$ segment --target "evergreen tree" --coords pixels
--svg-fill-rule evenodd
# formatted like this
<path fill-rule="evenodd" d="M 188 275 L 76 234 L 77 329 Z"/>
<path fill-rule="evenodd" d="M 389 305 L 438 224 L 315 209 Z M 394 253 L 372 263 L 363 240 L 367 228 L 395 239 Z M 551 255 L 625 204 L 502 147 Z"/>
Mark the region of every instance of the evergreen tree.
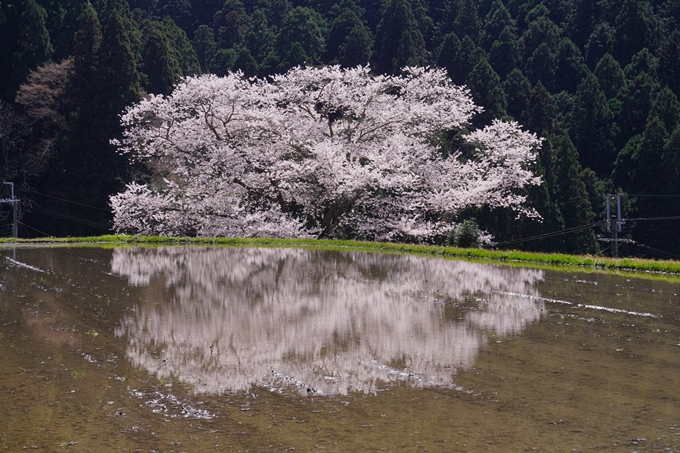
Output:
<path fill-rule="evenodd" d="M 150 23 L 144 30 L 143 64 L 144 72 L 146 79 L 145 87 L 150 93 L 169 95 L 172 91 L 174 87 L 182 78 L 183 74 L 180 65 L 171 49 L 170 41 L 166 34 L 162 24 L 158 22 Z"/>
<path fill-rule="evenodd" d="M 232 49 L 219 49 L 215 54 L 213 58 L 209 64 L 209 72 L 213 73 L 221 77 L 225 76 L 231 69 L 237 57 L 236 52 Z"/>
<path fill-rule="evenodd" d="M 279 73 L 284 73 L 294 67 L 304 67 L 312 63 L 311 59 L 307 55 L 302 45 L 297 41 L 293 43 L 290 49 L 286 54 L 283 61 L 277 66 L 276 71 Z"/>
<path fill-rule="evenodd" d="M 475 104 L 482 106 L 484 110 L 473 118 L 473 124 L 477 126 L 489 125 L 495 119 L 501 118 L 507 115 L 506 109 L 507 105 L 506 97 L 501 82 L 500 78 L 484 57 L 474 67 L 470 73 L 466 84 L 469 89 Z"/>
<path fill-rule="evenodd" d="M 438 67 L 446 68 L 447 73 L 454 83 L 459 84 L 464 83 L 465 78 L 468 74 L 466 73 L 460 77 L 458 69 L 455 65 L 459 60 L 459 56 L 461 49 L 461 44 L 459 38 L 452 32 L 444 36 L 442 44 L 438 50 L 436 63 Z"/>
<path fill-rule="evenodd" d="M 274 49 L 275 35 L 270 27 L 265 14 L 261 9 L 256 9 L 251 16 L 251 26 L 246 35 L 245 40 L 245 44 L 252 56 L 256 61 L 260 62 Z"/>
<path fill-rule="evenodd" d="M 552 91 L 554 87 L 555 77 L 555 58 L 546 43 L 542 43 L 535 51 L 527 61 L 524 72 L 532 83 L 533 84 L 540 82 L 546 86 L 546 88 Z"/>
<path fill-rule="evenodd" d="M 484 21 L 484 41 L 486 49 L 491 49 L 491 47 L 495 41 L 500 40 L 501 34 L 507 27 L 514 36 L 514 22 L 508 10 L 503 3 L 502 0 L 493 0 L 491 8 Z"/>
<path fill-rule="evenodd" d="M 213 59 L 217 50 L 217 44 L 214 39 L 214 34 L 212 29 L 208 26 L 204 24 L 199 26 L 195 32 L 192 42 L 192 46 L 196 54 L 201 68 L 203 72 L 208 72 L 210 63 Z"/>
<path fill-rule="evenodd" d="M 624 73 L 627 79 L 631 80 L 638 76 L 640 73 L 644 72 L 654 79 L 656 78 L 658 63 L 657 59 L 653 56 L 647 48 L 643 48 L 641 51 L 634 55 L 629 64 L 624 69 Z"/>
<path fill-rule="evenodd" d="M 583 48 L 596 27 L 599 16 L 598 2 L 591 0 L 574 0 L 572 10 L 569 16 L 567 26 L 567 34 L 576 45 Z"/>
<path fill-rule="evenodd" d="M 471 38 L 469 36 L 465 36 L 461 43 L 461 44 L 455 59 L 446 66 L 449 74 L 453 82 L 460 85 L 464 84 L 469 74 L 479 61 L 485 57 L 482 49 L 475 45 Z"/>
<path fill-rule="evenodd" d="M 334 21 L 326 44 L 326 52 L 324 56 L 324 62 L 339 64 L 344 67 L 351 67 L 367 64 L 369 59 L 372 45 L 371 37 L 363 24 L 353 11 L 349 9 L 345 9 Z"/>
<path fill-rule="evenodd" d="M 489 59 L 490 63 L 494 69 L 501 77 L 505 77 L 515 68 L 521 63 L 521 53 L 518 40 L 515 34 L 512 32 L 510 27 L 506 27 L 500 34 L 499 38 L 492 44 Z"/>
<path fill-rule="evenodd" d="M 680 124 L 675 126 L 670 136 L 664 145 L 663 152 L 663 158 L 662 160 L 666 176 L 665 180 L 669 185 L 667 189 L 668 193 L 672 194 L 676 194 L 680 193 Z M 672 212 L 680 212 L 680 210 L 676 210 Z"/>
<path fill-rule="evenodd" d="M 568 134 L 563 134 L 552 139 L 555 150 L 554 187 L 556 197 L 555 201 L 561 212 L 564 222 L 564 229 L 574 228 L 592 223 L 594 219 L 594 215 L 585 184 L 581 178 L 581 167 L 578 153 Z M 563 239 L 564 243 L 564 248 L 567 253 L 595 253 L 599 249 L 593 229 L 587 229 L 565 235 Z"/>
<path fill-rule="evenodd" d="M 621 130 L 620 139 L 626 141 L 634 135 L 640 134 L 644 131 L 648 116 L 651 109 L 655 93 L 655 86 L 651 77 L 642 71 L 635 79 L 631 81 L 622 89 L 617 97 L 621 103 L 622 109 L 620 120 Z"/>
<path fill-rule="evenodd" d="M 469 36 L 476 45 L 480 45 L 481 31 L 481 22 L 478 16 L 475 0 L 463 0 L 462 6 L 453 24 L 453 31 L 459 36 Z"/>
<path fill-rule="evenodd" d="M 433 50 L 431 46 L 434 45 L 433 40 L 435 32 L 435 25 L 432 19 L 428 14 L 428 0 L 409 0 L 411 8 L 426 46 L 426 50 L 429 51 Z"/>
<path fill-rule="evenodd" d="M 401 69 L 397 61 L 406 59 L 416 62 L 421 66 L 427 63 L 427 53 L 423 37 L 408 0 L 389 0 L 384 13 L 377 28 L 371 62 L 372 67 L 376 72 L 386 74 L 395 74 Z M 412 55 L 399 55 L 400 46 L 403 51 L 408 50 Z M 411 43 L 409 50 L 403 47 L 408 44 L 408 39 Z"/>
<path fill-rule="evenodd" d="M 282 27 L 278 37 L 277 44 L 278 52 L 282 55 L 286 55 L 293 50 L 294 43 L 299 43 L 304 51 L 305 57 L 305 61 L 312 63 L 320 61 L 324 51 L 325 41 L 324 37 L 326 32 L 326 23 L 319 13 L 310 8 L 302 7 L 297 7 L 288 12 L 284 19 Z M 294 54 L 299 56 L 301 55 L 296 48 Z"/>
<path fill-rule="evenodd" d="M 86 2 L 83 0 L 65 0 L 63 8 L 59 17 L 59 26 L 50 32 L 50 39 L 54 48 L 54 52 L 51 58 L 55 61 L 60 61 L 70 57 L 74 51 L 73 46 L 74 36 L 78 29 L 78 19 L 84 10 Z"/>
<path fill-rule="evenodd" d="M 666 85 L 657 95 L 653 103 L 649 114 L 649 118 L 658 117 L 663 122 L 664 126 L 667 131 L 673 131 L 680 122 L 680 103 L 674 92 Z"/>
<path fill-rule="evenodd" d="M 0 51 L 0 91 L 0 97 L 8 101 L 12 101 L 19 86 L 30 72 L 49 60 L 53 51 L 46 25 L 46 11 L 33 0 L 24 0 L 15 5 L 0 5 L 2 13 L 0 36 L 2 40 Z"/>
<path fill-rule="evenodd" d="M 241 48 L 238 53 L 237 57 L 233 64 L 232 68 L 234 71 L 241 70 L 246 77 L 255 77 L 258 72 L 258 64 L 252 56 L 247 48 Z"/>
<path fill-rule="evenodd" d="M 606 98 L 595 75 L 589 72 L 579 85 L 576 95 L 576 104 L 574 114 L 574 123 L 571 129 L 574 143 L 579 151 L 582 166 L 590 168 L 599 176 L 607 175 L 611 169 L 615 149 L 612 141 L 615 132 L 614 117 L 608 106 Z"/>
<path fill-rule="evenodd" d="M 555 82 L 555 92 L 566 91 L 570 93 L 575 92 L 582 78 L 586 75 L 587 69 L 585 66 L 583 57 L 581 53 L 574 43 L 569 38 L 565 38 L 559 43 L 555 59 L 555 73 L 557 74 Z"/>
<path fill-rule="evenodd" d="M 588 39 L 588 41 L 585 47 L 585 61 L 587 65 L 591 70 L 594 69 L 598 61 L 606 54 L 611 52 L 611 44 L 615 30 L 607 23 L 600 23 L 595 28 L 595 29 Z"/>
<path fill-rule="evenodd" d="M 680 70 L 679 66 L 680 58 L 680 31 L 676 28 L 663 42 L 659 49 L 658 56 L 658 77 L 661 84 L 669 86 L 675 93 L 676 95 L 680 95 Z"/>
<path fill-rule="evenodd" d="M 625 78 L 624 73 L 619 64 L 613 57 L 611 54 L 607 53 L 597 64 L 594 74 L 598 80 L 600 85 L 608 99 L 614 98 L 625 83 Z"/>
<path fill-rule="evenodd" d="M 558 26 L 546 16 L 542 16 L 537 19 L 532 21 L 520 39 L 521 44 L 524 48 L 525 59 L 530 58 L 541 45 L 547 46 L 548 50 L 553 53 L 559 43 L 561 32 Z"/>
<path fill-rule="evenodd" d="M 528 119 L 530 114 L 530 102 L 532 87 L 529 81 L 520 70 L 516 68 L 510 72 L 503 83 L 503 87 L 507 97 L 507 111 L 514 119 L 524 125 Z"/>
<path fill-rule="evenodd" d="M 221 10 L 214 15 L 213 28 L 220 48 L 234 48 L 242 43 L 250 26 L 250 19 L 241 0 L 226 0 Z"/>
<path fill-rule="evenodd" d="M 647 0 L 624 0 L 619 14 L 616 18 L 613 40 L 613 53 L 617 60 L 627 64 L 635 53 L 646 47 L 651 48 L 655 46 L 657 42 L 658 28 L 657 20 L 653 13 L 652 8 Z"/>
<path fill-rule="evenodd" d="M 552 120 L 555 114 L 555 106 L 553 98 L 539 80 L 532 90 L 529 100 L 528 114 L 525 125 L 528 129 L 546 138 L 553 130 Z"/>
<path fill-rule="evenodd" d="M 110 124 L 110 131 L 114 132 L 120 129 L 118 117 L 123 111 L 125 107 L 141 99 L 139 88 L 139 76 L 137 71 L 135 58 L 129 36 L 124 24 L 124 19 L 117 9 L 108 9 L 102 21 L 102 42 L 99 50 L 98 65 L 98 81 L 101 87 L 100 92 L 101 102 L 99 106 L 106 118 L 106 122 Z M 109 137 L 114 137 L 115 133 L 111 133 Z"/>

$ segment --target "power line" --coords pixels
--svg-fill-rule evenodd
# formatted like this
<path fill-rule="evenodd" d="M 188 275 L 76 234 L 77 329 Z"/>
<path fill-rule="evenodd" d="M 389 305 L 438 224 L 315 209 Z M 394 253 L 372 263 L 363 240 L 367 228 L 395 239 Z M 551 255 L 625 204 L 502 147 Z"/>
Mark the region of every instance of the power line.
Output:
<path fill-rule="evenodd" d="M 42 214 L 60 219 L 82 224 L 88 226 L 99 228 L 106 230 L 110 230 L 112 228 L 108 225 L 105 225 L 84 219 L 83 219 L 54 211 L 36 207 L 33 207 L 29 210 L 38 214 Z"/>
<path fill-rule="evenodd" d="M 634 241 L 630 241 L 629 243 L 640 248 L 645 249 L 662 256 L 673 258 L 680 259 L 680 255 L 676 254 L 672 252 L 668 252 L 660 249 L 658 249 L 638 243 Z"/>
<path fill-rule="evenodd" d="M 500 242 L 492 245 L 496 246 L 501 246 L 537 240 L 567 234 L 584 230 L 605 224 L 605 221 L 599 221 L 588 224 L 558 231 L 516 240 Z"/>
<path fill-rule="evenodd" d="M 41 234 L 46 237 L 49 237 L 50 235 L 46 233 L 28 225 L 22 222 L 19 222 L 19 225 L 28 228 L 37 232 Z"/>
<path fill-rule="evenodd" d="M 629 193 L 627 194 L 623 194 L 630 197 L 632 196 L 637 197 L 656 197 L 660 198 L 669 197 L 673 197 L 677 198 L 680 197 L 680 195 L 673 195 L 657 194 L 659 195 L 651 194 L 633 194 Z"/>
<path fill-rule="evenodd" d="M 68 203 L 86 207 L 93 209 L 102 210 L 100 211 L 110 212 L 110 210 L 108 209 L 98 207 L 68 200 L 50 195 L 35 191 L 33 191 L 33 193 L 61 201 Z"/>
<path fill-rule="evenodd" d="M 623 220 L 630 221 L 645 221 L 666 220 L 679 220 L 680 216 L 669 216 L 667 217 L 659 217 L 639 218 L 627 218 Z"/>

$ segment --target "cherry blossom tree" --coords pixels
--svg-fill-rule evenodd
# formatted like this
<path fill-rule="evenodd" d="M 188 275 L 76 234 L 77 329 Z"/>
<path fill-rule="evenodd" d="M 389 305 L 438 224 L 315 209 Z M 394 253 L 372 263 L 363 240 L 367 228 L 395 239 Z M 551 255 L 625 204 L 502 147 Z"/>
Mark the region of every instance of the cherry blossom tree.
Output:
<path fill-rule="evenodd" d="M 519 215 L 537 215 L 526 203 L 522 187 L 541 182 L 529 169 L 540 141 L 535 135 L 521 130 L 517 123 L 497 120 L 483 129 L 465 133 L 471 117 L 480 111 L 465 88 L 452 85 L 443 69 L 406 68 L 400 76 L 373 76 L 368 66 L 345 69 L 335 66 L 320 68 L 297 68 L 268 80 L 244 78 L 239 72 L 220 78 L 213 75 L 186 78 L 170 96 L 152 96 L 127 110 L 122 119 L 125 132 L 118 149 L 132 158 L 149 163 L 156 171 L 156 177 L 146 184 L 130 183 L 125 191 L 111 198 L 116 231 L 168 235 L 307 237 L 349 237 L 380 240 L 426 240 L 450 230 L 457 215 L 470 206 L 513 207 Z M 464 132 L 462 149 L 451 153 L 440 145 L 445 131 Z"/>

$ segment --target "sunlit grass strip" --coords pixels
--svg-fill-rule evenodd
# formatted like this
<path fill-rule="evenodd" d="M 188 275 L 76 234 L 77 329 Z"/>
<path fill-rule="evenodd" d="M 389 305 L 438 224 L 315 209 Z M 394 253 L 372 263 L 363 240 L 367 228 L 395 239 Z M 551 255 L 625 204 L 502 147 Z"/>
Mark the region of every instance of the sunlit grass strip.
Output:
<path fill-rule="evenodd" d="M 627 258 L 616 259 L 600 257 L 551 253 L 536 253 L 532 252 L 479 249 L 468 249 L 427 245 L 336 240 L 254 238 L 200 238 L 121 235 L 102 235 L 104 236 L 27 239 L 1 238 L 0 244 L 32 244 L 47 243 L 58 244 L 83 243 L 112 244 L 201 245 L 245 245 L 299 247 L 347 248 L 366 250 L 386 251 L 417 254 L 504 261 L 534 263 L 562 266 L 586 267 L 604 269 L 680 274 L 680 261 Z"/>

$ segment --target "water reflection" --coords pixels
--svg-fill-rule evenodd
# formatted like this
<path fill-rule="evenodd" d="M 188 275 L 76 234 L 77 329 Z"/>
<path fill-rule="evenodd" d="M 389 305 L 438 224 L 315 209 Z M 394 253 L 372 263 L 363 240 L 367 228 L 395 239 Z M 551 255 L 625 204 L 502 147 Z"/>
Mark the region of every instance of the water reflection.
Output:
<path fill-rule="evenodd" d="M 544 308 L 544 301 L 507 294 L 539 295 L 535 284 L 543 278 L 543 271 L 418 257 L 299 249 L 170 247 L 166 248 L 116 249 L 112 261 L 112 272 L 126 277 L 131 285 L 148 286 L 147 301 L 123 319 L 116 333 L 128 340 L 127 355 L 132 362 L 163 378 L 173 376 L 194 386 L 197 392 L 217 393 L 246 391 L 256 385 L 277 389 L 290 386 L 304 393 L 345 394 L 350 391 L 374 392 L 387 383 L 403 381 L 419 387 L 452 386 L 455 370 L 472 365 L 477 353 L 490 336 L 496 338 L 519 333 L 524 326 L 540 318 Z"/>

